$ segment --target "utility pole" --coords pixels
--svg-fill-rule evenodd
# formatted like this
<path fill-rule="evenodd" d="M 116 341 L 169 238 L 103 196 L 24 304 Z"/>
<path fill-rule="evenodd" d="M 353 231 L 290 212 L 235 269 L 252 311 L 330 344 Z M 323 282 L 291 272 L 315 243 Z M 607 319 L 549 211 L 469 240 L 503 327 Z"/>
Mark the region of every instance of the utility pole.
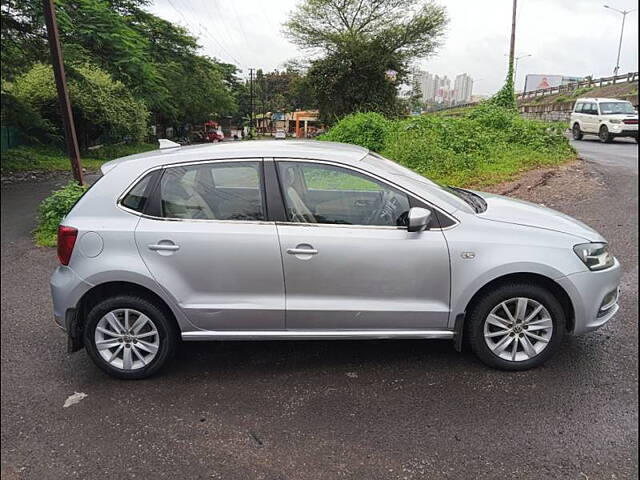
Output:
<path fill-rule="evenodd" d="M 614 69 L 614 75 L 618 76 L 617 75 L 620 67 L 620 63 L 621 49 L 623 37 L 624 28 L 626 15 L 638 9 L 628 10 L 619 10 L 615 8 L 605 5 L 603 6 L 608 9 L 613 10 L 621 14 L 622 14 L 622 23 L 618 49 L 617 56 L 616 65 Z"/>
<path fill-rule="evenodd" d="M 530 54 L 526 54 L 528 55 L 524 55 L 520 56 L 514 58 L 515 62 L 513 74 L 514 81 L 514 85 L 515 87 L 517 69 L 518 63 L 519 60 L 525 58 L 533 56 Z"/>
<path fill-rule="evenodd" d="M 70 159 L 74 178 L 80 185 L 83 185 L 83 179 L 79 149 L 71 105 L 68 92 L 58 30 L 57 26 L 54 1 L 52 0 L 43 0 L 44 14 L 52 60 L 52 64 L 54 73 L 57 91 L 62 117 L 68 154 Z"/>
<path fill-rule="evenodd" d="M 253 68 L 249 68 L 250 74 L 250 132 L 253 132 L 254 124 L 254 98 L 253 77 L 253 73 L 254 69 Z"/>
<path fill-rule="evenodd" d="M 517 0 L 513 0 L 512 23 L 512 27 L 510 44 L 509 61 L 509 72 L 513 73 L 514 69 L 515 51 L 516 26 Z M 512 77 L 512 81 L 514 80 Z"/>

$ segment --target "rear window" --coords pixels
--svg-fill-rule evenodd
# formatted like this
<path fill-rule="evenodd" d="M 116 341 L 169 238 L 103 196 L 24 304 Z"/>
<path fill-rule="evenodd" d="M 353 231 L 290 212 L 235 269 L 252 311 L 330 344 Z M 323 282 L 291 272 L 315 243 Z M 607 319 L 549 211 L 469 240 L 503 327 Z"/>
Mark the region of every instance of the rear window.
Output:
<path fill-rule="evenodd" d="M 150 182 L 154 172 L 148 174 L 144 177 L 129 191 L 121 202 L 123 206 L 138 212 L 143 212 L 146 203 Z"/>

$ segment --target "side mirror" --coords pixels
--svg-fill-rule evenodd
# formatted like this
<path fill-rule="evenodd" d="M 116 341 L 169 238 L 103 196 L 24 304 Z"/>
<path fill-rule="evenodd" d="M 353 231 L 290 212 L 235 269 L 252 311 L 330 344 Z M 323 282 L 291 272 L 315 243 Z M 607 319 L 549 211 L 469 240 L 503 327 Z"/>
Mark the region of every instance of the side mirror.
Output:
<path fill-rule="evenodd" d="M 408 217 L 408 232 L 418 232 L 423 231 L 426 229 L 430 222 L 432 215 L 431 211 L 424 208 L 418 207 L 413 207 L 409 210 Z"/>

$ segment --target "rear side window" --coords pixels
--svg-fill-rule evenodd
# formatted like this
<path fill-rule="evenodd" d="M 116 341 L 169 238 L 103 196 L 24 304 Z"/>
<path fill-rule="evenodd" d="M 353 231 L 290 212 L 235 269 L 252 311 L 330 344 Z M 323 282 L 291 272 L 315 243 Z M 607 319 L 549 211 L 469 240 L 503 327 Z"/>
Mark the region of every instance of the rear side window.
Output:
<path fill-rule="evenodd" d="M 139 181 L 126 195 L 122 201 L 122 205 L 132 210 L 139 212 L 143 212 L 147 201 L 147 197 L 149 194 L 149 188 L 151 180 L 154 176 L 154 172 L 148 174 Z"/>
<path fill-rule="evenodd" d="M 260 163 L 256 161 L 245 161 L 241 162 L 221 162 L 170 168 L 166 169 L 160 182 L 161 214 L 166 218 L 212 220 L 232 220 L 261 221 L 265 219 L 261 180 Z"/>
<path fill-rule="evenodd" d="M 581 113 L 583 108 L 584 103 L 577 103 L 574 110 L 575 113 Z"/>

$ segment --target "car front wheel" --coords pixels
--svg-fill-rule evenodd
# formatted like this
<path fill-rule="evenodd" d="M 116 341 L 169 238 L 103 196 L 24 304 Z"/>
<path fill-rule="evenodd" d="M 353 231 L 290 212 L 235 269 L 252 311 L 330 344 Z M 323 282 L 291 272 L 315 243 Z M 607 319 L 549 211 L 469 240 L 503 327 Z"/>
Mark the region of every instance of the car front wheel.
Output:
<path fill-rule="evenodd" d="M 613 141 L 613 137 L 609 131 L 607 127 L 608 126 L 603 125 L 600 129 L 599 132 L 599 138 L 602 143 L 610 143 Z"/>
<path fill-rule="evenodd" d="M 177 336 L 172 319 L 162 310 L 145 298 L 134 296 L 124 295 L 106 299 L 96 305 L 89 311 L 84 330 L 84 344 L 88 353 L 96 365 L 109 374 L 121 379 L 139 379 L 148 377 L 160 369 L 173 355 L 177 345 Z"/>
<path fill-rule="evenodd" d="M 492 367 L 507 370 L 525 370 L 539 366 L 553 356 L 560 346 L 565 330 L 565 316 L 563 308 L 555 296 L 546 289 L 533 283 L 505 284 L 490 292 L 472 306 L 469 316 L 469 332 L 471 346 L 475 354 L 486 364 Z"/>

